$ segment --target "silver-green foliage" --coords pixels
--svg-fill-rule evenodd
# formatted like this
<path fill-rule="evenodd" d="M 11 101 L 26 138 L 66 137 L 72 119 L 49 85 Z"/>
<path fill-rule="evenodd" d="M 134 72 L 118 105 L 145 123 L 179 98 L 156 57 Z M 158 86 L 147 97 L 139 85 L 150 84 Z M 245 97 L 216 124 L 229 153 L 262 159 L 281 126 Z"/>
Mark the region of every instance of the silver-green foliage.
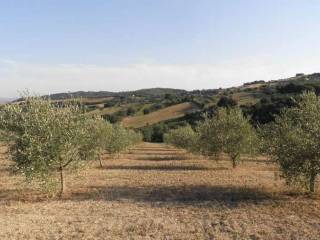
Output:
<path fill-rule="evenodd" d="M 188 151 L 193 152 L 198 148 L 196 148 L 197 142 L 197 134 L 192 128 L 189 124 L 187 126 L 174 129 L 170 131 L 166 134 L 164 136 L 164 142 L 168 144 L 170 144 L 179 148 L 187 149 Z"/>
<path fill-rule="evenodd" d="M 61 188 L 61 194 L 64 190 L 64 170 L 80 166 L 82 162 L 88 160 L 94 156 L 96 148 L 93 144 L 95 138 L 93 128 L 97 120 L 91 118 L 84 114 L 82 109 L 79 103 L 73 102 L 66 103 L 62 106 L 53 105 L 50 100 L 37 97 L 26 96 L 24 102 L 20 104 L 10 104 L 5 106 L 0 112 L 0 126 L 10 137 L 8 142 L 10 146 L 10 151 L 12 158 L 15 162 L 16 169 L 26 176 L 28 180 L 39 179 L 46 183 L 56 172 L 60 172 Z"/>
<path fill-rule="evenodd" d="M 320 98 L 313 93 L 304 93 L 301 97 L 301 101 L 298 102 L 296 107 L 286 109 L 276 118 L 275 122 L 264 127 L 261 132 L 265 150 L 272 158 L 274 160 L 279 163 L 282 172 L 288 183 L 303 183 L 311 192 L 315 191 L 315 181 L 316 177 L 320 172 Z"/>
<path fill-rule="evenodd" d="M 199 135 L 199 152 L 204 154 L 213 155 L 217 155 L 223 152 L 229 155 L 232 161 L 234 168 L 240 159 L 241 154 L 252 153 L 254 149 L 254 143 L 256 142 L 256 138 L 255 129 L 251 125 L 249 121 L 243 114 L 240 108 L 234 107 L 236 108 L 222 108 L 218 109 L 217 114 L 212 118 L 206 118 L 203 123 L 200 123 L 197 128 L 197 131 Z"/>
<path fill-rule="evenodd" d="M 91 159 L 98 159 L 100 163 L 101 168 L 102 166 L 102 161 L 101 157 L 105 150 L 107 145 L 110 141 L 112 136 L 113 127 L 110 123 L 105 121 L 100 117 L 96 116 L 91 119 L 88 119 L 86 126 L 89 132 L 89 135 L 81 140 L 84 144 L 82 145 L 81 152 L 86 158 Z"/>
<path fill-rule="evenodd" d="M 105 149 L 108 153 L 112 154 L 116 154 L 126 150 L 131 146 L 138 143 L 142 141 L 142 134 L 138 133 L 133 130 L 124 128 L 122 125 L 118 124 L 114 124 L 112 127 L 110 136 L 107 140 L 105 147 Z"/>

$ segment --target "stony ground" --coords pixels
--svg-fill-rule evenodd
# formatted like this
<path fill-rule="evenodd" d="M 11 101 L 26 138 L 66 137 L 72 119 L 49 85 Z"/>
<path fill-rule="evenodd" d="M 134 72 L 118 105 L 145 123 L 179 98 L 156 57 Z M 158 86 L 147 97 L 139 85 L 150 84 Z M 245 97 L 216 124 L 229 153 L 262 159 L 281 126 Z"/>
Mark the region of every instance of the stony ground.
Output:
<path fill-rule="evenodd" d="M 77 173 L 73 173 L 67 177 L 68 190 L 63 199 L 53 198 L 47 199 L 43 193 L 31 189 L 26 189 L 22 178 L 9 174 L 9 163 L 2 147 L 0 170 L 0 239 L 159 239 L 320 239 L 320 203 L 319 196 L 309 196 L 295 193 L 292 189 L 286 188 L 282 180 L 278 178 L 277 169 L 273 164 L 267 164 L 266 159 L 247 159 L 236 169 L 232 169 L 228 158 L 217 161 L 191 156 L 182 151 L 160 144 L 143 143 L 117 159 L 105 156 L 103 169 L 99 168 L 99 163 L 94 163 Z"/>

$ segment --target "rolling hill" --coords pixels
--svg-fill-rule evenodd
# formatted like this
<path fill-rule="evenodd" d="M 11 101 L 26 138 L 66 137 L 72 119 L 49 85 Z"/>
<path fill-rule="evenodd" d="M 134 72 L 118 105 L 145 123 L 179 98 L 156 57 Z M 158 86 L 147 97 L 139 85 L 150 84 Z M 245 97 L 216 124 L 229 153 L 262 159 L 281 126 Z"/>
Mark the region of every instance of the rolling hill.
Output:
<path fill-rule="evenodd" d="M 199 110 L 199 108 L 196 104 L 188 102 L 178 104 L 159 110 L 145 115 L 139 116 L 127 117 L 122 120 L 123 125 L 127 127 L 138 128 L 164 121 L 179 118 L 185 116 L 186 114 L 194 112 Z"/>
<path fill-rule="evenodd" d="M 14 98 L 8 98 L 0 97 L 0 104 L 3 104 L 11 102 L 15 100 Z"/>
<path fill-rule="evenodd" d="M 297 98 L 303 91 L 313 91 L 320 96 L 320 73 L 315 73 L 311 74 L 298 74 L 295 76 L 287 78 L 267 81 L 261 80 L 245 83 L 241 86 L 236 87 L 213 89 L 188 91 L 179 89 L 161 88 L 157 88 L 143 89 L 134 91 L 114 92 L 107 91 L 89 92 L 82 91 L 70 93 L 60 93 L 44 96 L 51 98 L 54 102 L 65 101 L 71 98 L 81 98 L 86 110 L 87 114 L 94 114 L 99 115 L 112 123 L 121 123 L 125 126 L 143 131 L 150 132 L 147 134 L 161 134 L 169 130 L 186 124 L 195 125 L 197 121 L 201 121 L 204 114 L 214 114 L 217 107 L 225 107 L 229 104 L 237 105 L 242 108 L 245 115 L 250 118 L 253 125 L 263 124 L 274 120 L 274 117 L 285 107 L 289 107 L 294 105 L 294 98 Z M 161 142 L 161 135 L 154 138 Z"/>

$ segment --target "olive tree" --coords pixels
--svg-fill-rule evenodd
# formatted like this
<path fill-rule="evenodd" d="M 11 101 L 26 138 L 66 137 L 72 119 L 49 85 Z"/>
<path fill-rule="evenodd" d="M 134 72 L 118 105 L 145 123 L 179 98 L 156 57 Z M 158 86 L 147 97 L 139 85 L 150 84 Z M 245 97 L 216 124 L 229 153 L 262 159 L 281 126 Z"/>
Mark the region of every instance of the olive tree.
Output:
<path fill-rule="evenodd" d="M 84 141 L 88 143 L 83 145 L 86 147 L 86 153 L 91 154 L 91 158 L 98 158 L 101 169 L 103 166 L 101 157 L 103 152 L 106 151 L 111 154 L 116 154 L 126 150 L 131 146 L 136 144 L 142 141 L 142 135 L 131 129 L 127 129 L 122 126 L 118 124 L 113 125 L 110 123 L 103 120 L 98 116 L 87 123 L 88 130 L 90 130 L 90 133 L 94 141 L 90 141 L 87 137 Z"/>
<path fill-rule="evenodd" d="M 136 132 L 136 131 L 132 129 L 128 129 L 127 131 L 129 142 L 128 148 L 129 147 L 135 145 L 141 142 L 142 142 L 143 137 L 141 132 Z"/>
<path fill-rule="evenodd" d="M 131 129 L 127 129 L 122 126 L 122 125 L 118 124 L 114 124 L 112 127 L 111 134 L 106 143 L 105 148 L 109 154 L 117 154 L 128 149 L 129 147 L 142 141 L 142 134 L 138 133 Z"/>
<path fill-rule="evenodd" d="M 164 142 L 168 144 L 170 144 L 176 147 L 185 149 L 193 153 L 196 149 L 197 141 L 197 135 L 190 125 L 189 125 L 175 129 L 170 130 L 167 134 L 164 135 Z"/>
<path fill-rule="evenodd" d="M 27 180 L 32 180 L 39 179 L 43 182 L 48 182 L 58 171 L 60 182 L 60 194 L 62 195 L 65 190 L 65 170 L 80 166 L 82 162 L 87 160 L 92 156 L 88 152 L 93 137 L 90 125 L 93 121 L 91 117 L 83 114 L 83 110 L 79 104 L 74 102 L 64 103 L 63 106 L 56 106 L 48 99 L 26 96 L 24 102 L 17 104 L 9 104 L 2 108 L 0 112 L 0 126 L 10 137 L 8 142 L 10 146 L 9 151 L 15 163 L 16 168 L 26 176 Z"/>
<path fill-rule="evenodd" d="M 216 114 L 213 118 L 205 118 L 204 122 L 199 124 L 197 131 L 199 135 L 199 152 L 204 154 L 213 155 L 217 155 L 223 152 L 229 155 L 232 161 L 233 167 L 237 167 L 236 166 L 240 159 L 241 154 L 250 153 L 254 150 L 254 143 L 256 138 L 255 129 L 251 125 L 248 119 L 244 117 L 244 116 L 240 108 L 235 107 L 235 108 L 219 108 Z"/>
<path fill-rule="evenodd" d="M 203 155 L 212 156 L 218 157 L 222 150 L 221 144 L 222 140 L 220 139 L 222 136 L 222 130 L 219 126 L 219 122 L 215 119 L 211 118 L 208 118 L 208 116 L 204 116 L 204 121 L 198 124 L 196 128 L 196 132 L 198 133 L 198 141 L 197 148 L 198 146 L 197 152 Z"/>
<path fill-rule="evenodd" d="M 89 121 L 87 125 L 88 125 L 90 131 L 91 137 L 92 138 L 86 138 L 86 143 L 87 141 L 86 147 L 86 151 L 84 152 L 90 153 L 88 154 L 92 153 L 91 158 L 99 159 L 99 163 L 101 168 L 103 167 L 102 162 L 102 155 L 106 148 L 106 147 L 110 142 L 113 135 L 112 133 L 113 129 L 113 127 L 111 123 L 107 122 L 101 118 L 100 117 L 96 117 L 96 118 Z"/>
<path fill-rule="evenodd" d="M 262 128 L 262 139 L 264 143 L 265 152 L 269 154 L 273 160 L 279 163 L 283 175 L 289 184 L 296 183 L 303 183 L 311 192 L 315 192 L 315 181 L 317 176 L 320 172 L 320 98 L 313 93 L 305 93 L 301 96 L 301 100 L 297 102 L 297 106 L 283 110 L 278 117 L 276 117 L 275 122 L 268 125 Z"/>

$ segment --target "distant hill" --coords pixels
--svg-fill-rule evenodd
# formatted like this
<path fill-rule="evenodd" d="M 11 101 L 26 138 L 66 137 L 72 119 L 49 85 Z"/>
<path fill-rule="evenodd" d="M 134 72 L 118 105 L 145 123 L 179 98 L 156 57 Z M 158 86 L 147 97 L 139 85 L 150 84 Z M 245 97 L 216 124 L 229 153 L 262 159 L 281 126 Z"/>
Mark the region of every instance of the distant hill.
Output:
<path fill-rule="evenodd" d="M 111 97 L 115 95 L 116 93 L 105 91 L 100 91 L 96 92 L 90 91 L 78 91 L 78 92 L 60 93 L 52 94 L 47 97 L 49 97 L 53 100 L 61 100 L 73 98 L 102 98 Z"/>
<path fill-rule="evenodd" d="M 48 96 L 53 100 L 60 100 L 74 98 L 97 98 L 120 97 L 136 96 L 147 97 L 162 97 L 169 94 L 174 95 L 179 95 L 194 94 L 198 93 L 207 95 L 209 93 L 213 94 L 216 93 L 231 90 L 248 91 L 248 89 L 256 90 L 261 87 L 267 87 L 283 85 L 290 83 L 299 84 L 301 85 L 308 84 L 320 83 L 320 73 L 307 74 L 299 73 L 295 76 L 283 79 L 265 81 L 261 80 L 245 83 L 242 86 L 223 89 L 222 88 L 218 89 L 198 90 L 189 91 L 181 89 L 163 88 L 155 88 L 143 89 L 132 91 L 115 92 L 107 91 L 82 91 L 63 93 L 58 93 L 52 94 Z"/>
<path fill-rule="evenodd" d="M 299 73 L 295 76 L 287 78 L 267 81 L 259 80 L 245 83 L 241 86 L 226 88 L 187 91 L 182 89 L 160 88 L 154 88 L 120 92 L 100 91 L 96 92 L 90 91 L 86 92 L 82 91 L 70 93 L 58 93 L 47 96 L 56 102 L 63 101 L 72 98 L 81 98 L 85 108 L 86 114 L 94 114 L 99 115 L 112 123 L 121 123 L 125 126 L 141 130 L 146 139 L 152 141 L 162 141 L 164 132 L 165 133 L 171 129 L 188 124 L 195 126 L 197 122 L 202 120 L 204 115 L 214 115 L 218 107 L 225 107 L 238 105 L 254 126 L 267 123 L 274 120 L 276 115 L 284 108 L 293 106 L 297 97 L 305 91 L 313 91 L 320 96 L 320 73 L 306 74 Z M 1 101 L 9 101 L 5 99 Z"/>
<path fill-rule="evenodd" d="M 283 79 L 273 80 L 268 81 L 260 80 L 245 83 L 241 86 L 226 88 L 188 91 L 180 89 L 162 88 L 154 88 L 120 92 L 100 91 L 96 92 L 90 91 L 81 91 L 69 93 L 61 93 L 53 94 L 49 96 L 52 100 L 59 101 L 66 100 L 72 98 L 81 98 L 86 107 L 88 112 L 100 115 L 112 122 L 120 122 L 124 119 L 126 125 L 135 127 L 140 126 L 144 126 L 146 123 L 151 124 L 177 118 L 175 114 L 163 112 L 160 110 L 173 106 L 185 103 L 190 103 L 196 105 L 199 113 L 202 114 L 217 106 L 222 106 L 231 100 L 243 109 L 256 123 L 260 122 L 264 123 L 273 119 L 272 115 L 278 113 L 282 107 L 290 106 L 291 102 L 291 98 L 305 91 L 314 91 L 320 95 L 320 73 L 306 74 L 299 73 L 295 76 Z M 157 112 L 164 115 L 162 116 L 153 117 L 152 112 Z M 149 121 L 150 115 L 153 120 Z"/>
<path fill-rule="evenodd" d="M 129 96 L 133 95 L 150 96 L 163 96 L 167 94 L 176 94 L 188 92 L 185 90 L 178 89 L 164 88 L 151 88 L 149 89 L 142 89 L 134 91 L 113 92 L 105 91 L 96 91 L 98 92 L 90 91 L 82 91 L 66 93 L 60 93 L 52 94 L 47 97 L 49 97 L 53 100 L 60 100 L 72 98 L 103 98 L 117 96 Z"/>
<path fill-rule="evenodd" d="M 15 98 L 4 98 L 0 97 L 0 104 L 3 104 L 11 102 L 15 100 Z"/>

